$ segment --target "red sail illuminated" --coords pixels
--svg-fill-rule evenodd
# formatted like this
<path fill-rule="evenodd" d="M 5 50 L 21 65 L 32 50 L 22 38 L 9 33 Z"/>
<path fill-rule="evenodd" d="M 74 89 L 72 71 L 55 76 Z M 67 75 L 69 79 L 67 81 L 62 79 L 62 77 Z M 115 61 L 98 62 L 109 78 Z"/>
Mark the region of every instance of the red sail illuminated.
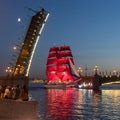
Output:
<path fill-rule="evenodd" d="M 72 74 L 71 75 L 71 71 L 70 64 L 73 64 L 74 67 L 74 63 L 72 54 L 71 50 L 69 46 L 62 46 L 60 47 L 54 47 L 50 48 L 48 56 L 46 71 L 47 79 L 48 79 L 48 83 L 66 83 L 73 82 L 74 80 L 74 78 Z"/>
<path fill-rule="evenodd" d="M 57 64 L 57 59 L 50 59 L 47 61 L 47 65 L 53 64 Z"/>
<path fill-rule="evenodd" d="M 48 57 L 49 58 L 56 57 L 56 53 L 50 53 Z"/>
<path fill-rule="evenodd" d="M 71 51 L 70 46 L 61 46 L 59 50 L 62 51 L 67 51 L 65 50 Z"/>

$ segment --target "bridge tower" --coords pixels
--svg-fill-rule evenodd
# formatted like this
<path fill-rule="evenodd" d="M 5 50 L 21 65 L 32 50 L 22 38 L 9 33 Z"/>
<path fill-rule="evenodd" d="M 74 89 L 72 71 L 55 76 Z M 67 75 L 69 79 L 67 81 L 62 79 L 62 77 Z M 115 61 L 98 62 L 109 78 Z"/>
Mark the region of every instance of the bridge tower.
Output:
<path fill-rule="evenodd" d="M 15 65 L 13 69 L 13 76 L 17 76 L 20 75 L 25 76 L 27 77 L 29 73 L 30 68 L 33 56 L 38 42 L 43 29 L 46 21 L 49 15 L 49 13 L 45 10 L 42 8 L 41 11 L 37 12 L 36 13 L 34 16 L 32 16 L 29 27 L 27 31 L 26 35 L 22 44 L 22 46 L 19 54 Z"/>

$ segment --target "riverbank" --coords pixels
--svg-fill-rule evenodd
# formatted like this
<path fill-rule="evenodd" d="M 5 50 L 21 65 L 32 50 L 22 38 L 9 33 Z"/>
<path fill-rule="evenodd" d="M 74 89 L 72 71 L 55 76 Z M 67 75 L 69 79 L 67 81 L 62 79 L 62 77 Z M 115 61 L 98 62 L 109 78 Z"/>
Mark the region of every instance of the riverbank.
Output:
<path fill-rule="evenodd" d="M 1 99 L 0 102 L 0 110 L 1 108 L 0 113 L 0 119 L 3 120 L 39 120 L 38 115 L 38 103 L 35 101 L 22 101 L 7 99 Z"/>

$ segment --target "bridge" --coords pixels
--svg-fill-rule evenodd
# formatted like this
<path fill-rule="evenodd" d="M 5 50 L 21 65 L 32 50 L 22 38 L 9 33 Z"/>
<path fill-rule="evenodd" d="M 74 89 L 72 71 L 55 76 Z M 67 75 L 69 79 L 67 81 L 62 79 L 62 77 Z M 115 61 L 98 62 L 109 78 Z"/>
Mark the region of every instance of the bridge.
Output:
<path fill-rule="evenodd" d="M 120 76 L 114 75 L 110 76 L 105 77 L 107 76 L 101 77 L 100 76 L 100 81 L 102 85 L 105 84 L 120 84 Z"/>
<path fill-rule="evenodd" d="M 40 37 L 43 29 L 48 18 L 49 14 L 43 7 L 39 12 L 33 11 L 37 13 L 33 16 L 32 16 L 27 32 L 21 47 L 20 53 L 19 53 L 17 58 L 16 63 L 11 66 L 10 65 L 7 69 L 8 74 L 9 73 L 7 77 L 5 76 L 6 77 L 1 77 L 0 79 L 0 83 L 3 84 L 27 84 L 29 79 L 28 77 L 30 68 L 31 66 L 32 61 L 35 50 Z"/>

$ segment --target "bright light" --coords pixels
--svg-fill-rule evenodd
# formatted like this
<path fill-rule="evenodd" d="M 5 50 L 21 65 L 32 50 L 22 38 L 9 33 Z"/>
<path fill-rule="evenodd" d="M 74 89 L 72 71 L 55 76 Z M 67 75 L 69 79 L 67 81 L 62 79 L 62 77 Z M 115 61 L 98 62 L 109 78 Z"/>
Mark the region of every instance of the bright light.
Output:
<path fill-rule="evenodd" d="M 81 88 L 84 87 L 82 85 L 78 85 L 80 89 Z"/>
<path fill-rule="evenodd" d="M 13 50 L 16 50 L 18 48 L 15 46 L 13 46 Z"/>
<path fill-rule="evenodd" d="M 8 73 L 11 73 L 12 71 L 13 70 L 9 67 L 8 66 L 6 70 L 4 70 Z"/>
<path fill-rule="evenodd" d="M 17 18 L 19 19 L 16 21 L 21 22 L 21 18 Z"/>
<path fill-rule="evenodd" d="M 54 71 L 50 72 L 55 74 L 57 72 Z"/>

